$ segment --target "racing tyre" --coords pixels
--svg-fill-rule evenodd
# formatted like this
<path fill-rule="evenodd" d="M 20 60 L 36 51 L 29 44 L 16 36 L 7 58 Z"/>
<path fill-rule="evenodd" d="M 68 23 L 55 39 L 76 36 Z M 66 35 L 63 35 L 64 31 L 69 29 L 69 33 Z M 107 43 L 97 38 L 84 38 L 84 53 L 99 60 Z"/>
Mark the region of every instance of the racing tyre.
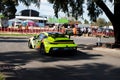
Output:
<path fill-rule="evenodd" d="M 28 46 L 31 50 L 32 48 L 33 50 L 32 45 L 30 42 L 31 41 L 28 42 Z"/>
<path fill-rule="evenodd" d="M 41 45 L 40 50 L 41 55 L 42 54 L 46 54 L 45 51 L 44 45 Z"/>

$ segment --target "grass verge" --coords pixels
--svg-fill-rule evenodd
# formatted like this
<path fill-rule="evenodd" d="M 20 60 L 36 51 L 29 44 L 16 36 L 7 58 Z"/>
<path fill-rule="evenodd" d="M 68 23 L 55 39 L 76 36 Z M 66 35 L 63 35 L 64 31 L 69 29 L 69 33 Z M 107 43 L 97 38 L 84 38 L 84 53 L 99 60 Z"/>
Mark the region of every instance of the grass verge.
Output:
<path fill-rule="evenodd" d="M 0 36 L 35 36 L 37 34 L 1 34 L 0 32 Z"/>

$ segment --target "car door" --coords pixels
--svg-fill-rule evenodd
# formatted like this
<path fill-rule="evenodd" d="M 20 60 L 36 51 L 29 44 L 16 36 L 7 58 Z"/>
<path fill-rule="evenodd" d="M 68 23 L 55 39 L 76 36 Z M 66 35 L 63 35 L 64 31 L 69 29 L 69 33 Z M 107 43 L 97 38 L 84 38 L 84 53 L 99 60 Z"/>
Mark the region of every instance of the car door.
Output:
<path fill-rule="evenodd" d="M 42 42 L 43 39 L 48 37 L 43 33 L 42 33 L 40 34 L 39 34 L 37 39 L 36 40 L 36 48 L 40 48 L 40 46 Z"/>

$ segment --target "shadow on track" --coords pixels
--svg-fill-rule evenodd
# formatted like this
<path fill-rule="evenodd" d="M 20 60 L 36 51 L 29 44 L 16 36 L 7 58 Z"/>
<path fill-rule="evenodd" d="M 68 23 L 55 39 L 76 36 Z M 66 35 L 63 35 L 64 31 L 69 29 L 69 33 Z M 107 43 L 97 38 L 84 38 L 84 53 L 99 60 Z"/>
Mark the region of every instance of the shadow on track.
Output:
<path fill-rule="evenodd" d="M 6 52 L 0 53 L 0 61 L 4 63 L 8 63 L 19 64 L 25 64 L 33 60 L 35 60 L 45 62 L 52 62 L 64 60 L 66 61 L 77 60 L 81 60 L 88 59 L 86 60 L 91 59 L 97 59 L 97 57 L 101 57 L 103 55 L 94 54 L 90 54 L 79 51 L 76 52 L 78 53 L 70 54 L 58 54 L 48 55 L 50 56 L 41 54 L 40 55 L 39 51 L 35 50 L 37 51 L 16 51 Z"/>
<path fill-rule="evenodd" d="M 75 65 L 73 66 L 64 66 L 56 65 L 56 67 L 52 67 L 40 68 L 31 68 L 24 70 L 19 70 L 15 71 L 18 72 L 17 76 L 13 75 L 10 76 L 12 77 L 7 77 L 6 80 L 120 80 L 120 75 L 119 77 L 120 69 L 120 68 L 115 68 L 110 65 L 104 64 L 92 63 L 94 64 Z"/>
<path fill-rule="evenodd" d="M 0 43 L 3 42 L 12 42 L 16 43 L 23 42 L 28 42 L 28 40 L 26 39 L 0 39 Z"/>

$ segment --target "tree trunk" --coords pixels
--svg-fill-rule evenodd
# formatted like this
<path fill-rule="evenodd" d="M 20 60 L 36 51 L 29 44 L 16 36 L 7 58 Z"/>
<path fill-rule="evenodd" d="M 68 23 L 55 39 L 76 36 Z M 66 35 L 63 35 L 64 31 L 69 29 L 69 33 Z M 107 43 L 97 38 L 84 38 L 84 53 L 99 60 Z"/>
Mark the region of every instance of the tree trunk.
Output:
<path fill-rule="evenodd" d="M 116 44 L 120 45 L 120 23 L 116 23 L 116 21 L 113 26 L 114 26 L 114 32 L 115 44 L 118 45 Z"/>
<path fill-rule="evenodd" d="M 120 15 L 120 0 L 115 0 L 117 3 L 114 4 L 114 14 L 112 13 L 103 1 L 99 1 L 95 3 L 104 11 L 106 15 L 109 19 L 111 22 L 113 26 L 114 32 L 114 36 L 115 40 L 113 48 L 114 47 L 120 47 L 120 21 L 119 23 Z"/>
<path fill-rule="evenodd" d="M 120 0 L 115 0 L 114 7 L 114 22 L 112 22 L 114 27 L 114 31 L 115 39 L 115 45 L 119 45 L 120 47 L 120 20 L 119 22 L 120 16 Z"/>

